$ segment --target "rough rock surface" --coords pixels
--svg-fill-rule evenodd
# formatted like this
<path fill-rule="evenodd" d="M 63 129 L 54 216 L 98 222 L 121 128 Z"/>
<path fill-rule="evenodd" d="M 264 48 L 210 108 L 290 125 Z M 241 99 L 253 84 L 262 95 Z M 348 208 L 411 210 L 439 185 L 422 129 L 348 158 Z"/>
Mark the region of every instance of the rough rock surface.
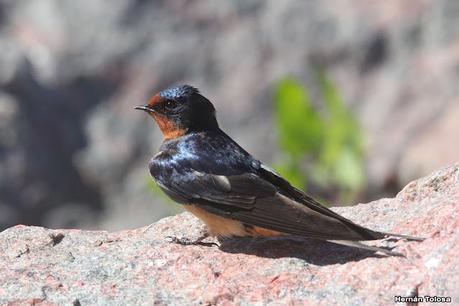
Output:
<path fill-rule="evenodd" d="M 459 152 L 459 141 L 434 141 L 457 133 L 456 116 L 452 124 L 440 124 L 458 103 L 459 55 L 459 0 L 366 1 L 336 0 L 329 1 L 263 0 L 217 2 L 212 0 L 190 1 L 159 1 L 117 0 L 107 1 L 3 0 L 0 5 L 0 230 L 18 223 L 41 225 L 52 228 L 69 227 L 116 229 L 138 227 L 170 214 L 172 209 L 157 198 L 152 206 L 151 193 L 145 185 L 147 180 L 146 164 L 159 145 L 160 138 L 150 119 L 132 109 L 154 92 L 174 83 L 190 83 L 200 88 L 216 105 L 221 124 L 237 141 L 258 158 L 270 164 L 278 159 L 275 127 L 273 123 L 271 93 L 278 79 L 290 75 L 299 77 L 310 89 L 320 110 L 320 101 L 312 67 L 322 64 L 361 123 L 367 145 L 366 156 L 369 181 L 368 192 L 371 198 L 381 198 L 381 193 L 393 195 L 407 182 L 451 162 L 449 152 Z M 426 145 L 435 148 L 434 159 L 424 153 Z"/>
<path fill-rule="evenodd" d="M 166 236 L 197 237 L 203 229 L 203 225 L 187 213 L 163 219 L 147 228 L 116 232 L 69 230 L 51 230 L 39 227 L 15 226 L 0 233 L 0 304 L 21 305 L 25 304 L 108 305 L 135 304 L 210 305 L 250 304 L 287 305 L 311 304 L 316 305 L 344 304 L 349 305 L 387 305 L 393 303 L 395 295 L 407 296 L 412 294 L 450 296 L 454 304 L 459 301 L 459 164 L 438 171 L 429 176 L 408 184 L 394 199 L 386 199 L 336 210 L 359 223 L 376 229 L 426 237 L 425 242 L 385 241 L 378 244 L 394 244 L 396 250 L 405 254 L 406 258 L 377 256 L 367 252 L 323 242 L 300 239 L 241 239 L 222 242 L 221 249 L 215 246 L 182 246 L 168 242 Z"/>

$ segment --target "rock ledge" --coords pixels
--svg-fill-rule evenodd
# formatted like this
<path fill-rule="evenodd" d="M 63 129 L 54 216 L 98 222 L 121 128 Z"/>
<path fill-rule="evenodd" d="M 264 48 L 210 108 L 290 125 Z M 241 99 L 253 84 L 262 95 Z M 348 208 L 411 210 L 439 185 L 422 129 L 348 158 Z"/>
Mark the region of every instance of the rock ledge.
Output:
<path fill-rule="evenodd" d="M 104 304 L 171 304 L 175 305 L 222 304 L 312 304 L 316 305 L 347 304 L 385 305 L 394 303 L 394 296 L 425 295 L 451 297 L 453 303 L 459 303 L 459 178 L 459 164 L 439 170 L 427 177 L 411 182 L 394 199 L 384 199 L 352 207 L 336 208 L 338 212 L 359 223 L 374 229 L 426 237 L 425 242 L 378 242 L 395 244 L 395 250 L 406 254 L 407 258 L 381 257 L 355 249 L 304 239 L 242 239 L 226 242 L 221 250 L 214 246 L 182 246 L 169 243 L 165 237 L 172 236 L 197 237 L 203 229 L 202 224 L 187 213 L 163 219 L 147 228 L 116 232 L 69 230 L 55 230 L 21 225 L 10 228 L 0 233 L 0 305 L 63 304 L 83 305 Z"/>

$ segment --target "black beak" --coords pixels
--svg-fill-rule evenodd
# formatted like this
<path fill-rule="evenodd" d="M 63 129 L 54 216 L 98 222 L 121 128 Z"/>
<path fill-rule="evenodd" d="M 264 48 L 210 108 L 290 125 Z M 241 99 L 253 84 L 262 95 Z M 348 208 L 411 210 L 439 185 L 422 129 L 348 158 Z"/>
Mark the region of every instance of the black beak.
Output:
<path fill-rule="evenodd" d="M 147 106 L 137 106 L 133 109 L 142 110 L 149 113 L 155 112 L 155 110 Z"/>

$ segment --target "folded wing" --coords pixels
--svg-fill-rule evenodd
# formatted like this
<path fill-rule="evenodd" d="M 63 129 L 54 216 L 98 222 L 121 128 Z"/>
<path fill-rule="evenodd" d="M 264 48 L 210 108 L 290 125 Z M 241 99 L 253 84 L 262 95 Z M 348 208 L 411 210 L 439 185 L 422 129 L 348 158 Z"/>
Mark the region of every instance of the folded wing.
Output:
<path fill-rule="evenodd" d="M 169 182 L 160 184 L 161 188 L 174 199 L 184 203 L 193 203 L 199 207 L 211 213 L 240 221 L 244 223 L 290 234 L 305 236 L 318 239 L 367 240 L 380 239 L 384 237 L 383 233 L 376 232 L 362 227 L 326 208 L 297 189 L 291 186 L 288 182 L 263 165 L 257 173 L 247 173 L 229 176 L 210 174 L 194 170 L 185 176 L 181 174 L 177 179 L 172 178 Z"/>

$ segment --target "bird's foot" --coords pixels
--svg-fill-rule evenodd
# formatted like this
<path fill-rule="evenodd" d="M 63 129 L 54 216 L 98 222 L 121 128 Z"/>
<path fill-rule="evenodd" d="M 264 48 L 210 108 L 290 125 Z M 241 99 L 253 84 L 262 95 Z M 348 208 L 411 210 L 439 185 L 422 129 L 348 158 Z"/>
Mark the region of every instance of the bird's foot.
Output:
<path fill-rule="evenodd" d="M 168 239 L 170 243 L 173 243 L 182 245 L 186 246 L 191 245 L 198 245 L 205 246 L 209 247 L 214 246 L 220 247 L 217 243 L 211 242 L 206 242 L 202 241 L 209 237 L 209 235 L 207 232 L 200 237 L 194 240 L 193 240 L 186 238 L 180 238 L 173 236 L 167 236 L 166 239 Z"/>

